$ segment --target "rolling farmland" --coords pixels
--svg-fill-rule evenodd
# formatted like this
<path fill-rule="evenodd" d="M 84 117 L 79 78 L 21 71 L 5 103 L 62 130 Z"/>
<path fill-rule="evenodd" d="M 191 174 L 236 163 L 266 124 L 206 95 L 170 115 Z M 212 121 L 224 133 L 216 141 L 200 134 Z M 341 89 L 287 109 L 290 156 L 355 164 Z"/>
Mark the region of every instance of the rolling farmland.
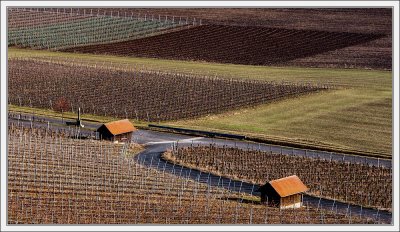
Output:
<path fill-rule="evenodd" d="M 391 168 L 393 152 L 392 30 L 392 11 L 388 8 L 318 9 L 150 8 L 8 8 L 8 17 L 8 122 L 7 219 L 9 224 L 87 224 L 264 224 L 393 224 L 393 172 Z M 303 201 L 302 192 L 280 197 L 282 205 L 284 198 L 298 196 L 301 202 L 292 202 L 300 208 L 286 209 L 268 206 L 253 188 L 269 181 L 297 174 L 309 188 Z M 95 131 L 101 124 L 126 118 L 133 123 L 132 131 L 106 129 L 113 136 L 103 136 L 101 131 Z M 157 130 L 163 126 L 175 126 L 179 134 Z M 236 135 L 245 141 L 222 139 L 224 133 Z M 186 134 L 185 129 L 204 130 L 204 134 Z M 307 155 L 307 151 L 316 152 L 318 158 Z M 280 148 L 281 152 L 273 152 L 272 147 Z M 282 152 L 287 147 L 293 153 Z M 383 157 L 385 165 L 378 165 Z"/>
<path fill-rule="evenodd" d="M 287 62 L 273 64 L 285 66 L 322 67 L 391 69 L 391 13 L 389 9 L 270 9 L 139 9 L 69 8 L 42 8 L 11 9 L 9 23 L 12 29 L 18 28 L 14 33 L 14 39 L 9 41 L 13 46 L 32 47 L 50 49 L 60 49 L 67 47 L 71 50 L 75 47 L 101 43 L 109 43 L 154 35 L 155 26 L 163 28 L 160 33 L 174 32 L 170 29 L 176 26 L 182 29 L 191 28 L 187 26 L 203 25 L 211 27 L 226 26 L 243 29 L 243 32 L 250 33 L 254 27 L 264 30 L 273 29 L 277 30 L 302 31 L 306 34 L 306 40 L 301 40 L 302 35 L 295 42 L 303 45 L 308 43 L 309 38 L 314 39 L 317 52 L 308 52 L 306 57 L 301 56 Z M 100 26 L 105 21 L 114 26 L 102 33 L 117 33 L 116 38 L 99 38 L 90 34 L 93 29 Z M 127 24 L 133 25 L 137 21 L 146 24 L 153 24 L 150 34 L 143 31 L 137 36 L 128 37 L 132 28 L 126 28 Z M 343 40 L 346 33 L 352 34 L 356 37 L 335 44 L 336 37 L 326 37 L 322 39 L 314 36 L 319 33 L 326 34 L 338 34 Z M 191 43 L 186 39 L 193 39 L 182 34 L 177 38 L 182 38 L 173 42 L 174 47 L 181 43 Z M 185 56 L 185 59 L 203 60 L 207 57 Z M 87 32 L 66 36 L 69 31 L 80 31 L 82 30 Z M 253 40 L 260 39 L 259 34 L 254 34 L 249 37 Z M 231 39 L 235 40 L 236 34 L 231 38 L 228 31 L 224 39 Z M 151 51 L 141 51 L 143 55 L 155 56 L 146 54 Z M 92 23 L 79 23 L 81 19 Z M 148 26 L 139 26 L 136 31 L 142 28 L 148 28 Z M 271 64 L 265 62 L 252 62 L 259 64 Z M 69 22 L 75 22 L 79 26 L 73 26 Z M 36 36 L 26 32 L 35 31 Z M 52 29 L 48 26 L 56 27 L 57 30 Z M 43 31 L 47 32 L 45 34 L 37 33 Z M 228 40 L 226 46 L 232 43 Z M 155 22 L 162 25 L 156 26 Z M 325 42 L 329 45 L 325 48 Z M 285 58 L 289 54 L 283 54 Z M 88 49 L 92 52 L 98 51 Z M 125 29 L 128 33 L 124 34 Z M 238 48 L 244 45 L 240 44 Z"/>
<path fill-rule="evenodd" d="M 385 157 L 391 157 L 392 151 L 392 94 L 391 73 L 387 71 L 374 70 L 330 69 L 289 68 L 190 62 L 127 57 L 117 57 L 104 55 L 78 54 L 9 48 L 9 56 L 13 58 L 35 60 L 58 64 L 72 64 L 91 69 L 105 69 L 125 71 L 142 70 L 200 76 L 208 76 L 226 79 L 264 81 L 278 83 L 309 83 L 313 85 L 320 85 L 326 83 L 334 89 L 315 94 L 308 94 L 295 98 L 289 98 L 269 104 L 263 104 L 256 107 L 248 107 L 219 114 L 207 115 L 196 119 L 172 121 L 168 121 L 167 125 L 197 129 L 244 134 L 251 136 L 269 139 L 337 148 L 341 150 L 354 150 L 377 153 Z M 110 110 L 106 115 L 111 116 L 114 112 Z M 19 107 L 19 100 L 13 103 Z M 320 129 L 325 127 L 330 133 Z"/>

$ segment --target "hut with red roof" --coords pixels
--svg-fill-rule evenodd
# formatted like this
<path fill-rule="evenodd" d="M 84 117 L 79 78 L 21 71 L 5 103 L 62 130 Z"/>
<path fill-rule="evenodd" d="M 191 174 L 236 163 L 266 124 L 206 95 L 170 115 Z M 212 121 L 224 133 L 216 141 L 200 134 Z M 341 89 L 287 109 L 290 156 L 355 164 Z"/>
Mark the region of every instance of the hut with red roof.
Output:
<path fill-rule="evenodd" d="M 137 129 L 133 126 L 133 125 L 128 119 L 124 119 L 124 120 L 115 121 L 103 124 L 96 130 L 99 134 L 100 138 L 113 141 L 116 142 L 128 142 L 131 140 L 133 132 Z"/>
<path fill-rule="evenodd" d="M 256 191 L 261 192 L 261 203 L 281 208 L 281 209 L 290 208 L 299 208 L 302 206 L 303 198 L 303 193 L 309 189 L 303 184 L 303 182 L 295 175 L 290 176 L 275 180 L 271 180 L 261 187 Z"/>

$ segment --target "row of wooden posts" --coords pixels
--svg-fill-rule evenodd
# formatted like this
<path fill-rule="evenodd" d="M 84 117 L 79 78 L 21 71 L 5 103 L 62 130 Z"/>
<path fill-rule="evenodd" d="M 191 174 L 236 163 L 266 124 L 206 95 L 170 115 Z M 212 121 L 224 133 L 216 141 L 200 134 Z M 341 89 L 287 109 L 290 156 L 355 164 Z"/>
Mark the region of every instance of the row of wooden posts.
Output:
<path fill-rule="evenodd" d="M 22 11 L 37 12 L 55 13 L 60 14 L 67 14 L 71 16 L 78 16 L 80 15 L 86 17 L 92 16 L 103 17 L 107 16 L 119 18 L 125 18 L 141 20 L 148 21 L 153 21 L 157 19 L 154 14 L 142 14 L 142 18 L 140 13 L 138 13 L 135 18 L 133 11 L 130 16 L 125 10 L 123 15 L 118 11 L 109 10 L 109 11 L 102 9 L 103 12 L 101 13 L 99 8 L 97 8 L 97 12 L 93 12 L 93 9 L 90 9 L 90 13 L 86 13 L 86 9 L 83 7 L 83 15 L 81 11 L 80 13 L 81 8 L 76 8 L 77 12 L 73 14 L 73 8 L 69 8 L 69 13 L 67 8 L 56 8 L 56 10 L 53 8 L 23 8 L 22 7 Z M 170 21 L 173 23 L 178 22 L 178 24 L 183 24 L 190 25 L 188 24 L 197 25 L 203 25 L 202 19 L 190 18 L 188 16 L 184 17 L 180 16 L 162 15 L 158 15 L 158 20 L 159 22 L 166 21 L 164 22 Z M 17 11 L 21 9 L 21 8 L 10 8 L 11 11 Z"/>

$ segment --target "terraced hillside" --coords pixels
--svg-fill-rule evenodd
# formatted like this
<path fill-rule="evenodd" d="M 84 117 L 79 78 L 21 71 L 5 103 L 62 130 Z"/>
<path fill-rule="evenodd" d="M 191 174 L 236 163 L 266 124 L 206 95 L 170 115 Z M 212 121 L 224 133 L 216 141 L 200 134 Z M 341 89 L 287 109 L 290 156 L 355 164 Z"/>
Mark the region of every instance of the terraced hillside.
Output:
<path fill-rule="evenodd" d="M 311 56 L 328 51 L 342 48 L 376 39 L 382 36 L 378 34 L 367 34 L 327 32 L 302 30 L 293 30 L 258 27 L 226 26 L 215 25 L 203 25 L 185 30 L 129 41 L 99 45 L 92 45 L 67 49 L 62 50 L 69 52 L 92 53 L 159 58 L 167 59 L 196 60 L 223 63 L 262 65 L 282 64 L 295 59 Z"/>

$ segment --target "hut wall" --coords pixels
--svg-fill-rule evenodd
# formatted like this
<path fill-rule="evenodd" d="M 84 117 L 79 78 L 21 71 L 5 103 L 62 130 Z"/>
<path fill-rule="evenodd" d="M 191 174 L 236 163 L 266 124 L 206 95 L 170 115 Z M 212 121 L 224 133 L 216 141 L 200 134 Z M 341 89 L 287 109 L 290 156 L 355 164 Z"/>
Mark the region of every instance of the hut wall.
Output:
<path fill-rule="evenodd" d="M 113 140 L 113 138 L 114 136 L 109 132 L 105 126 L 100 127 L 97 131 L 99 132 L 99 137 L 103 138 L 101 139 L 109 140 Z"/>
<path fill-rule="evenodd" d="M 260 192 L 261 192 L 261 203 L 266 204 L 269 206 L 279 206 L 280 204 L 280 197 L 273 187 L 268 183 L 267 184 L 263 186 Z"/>
<path fill-rule="evenodd" d="M 293 195 L 281 198 L 280 204 L 280 208 L 282 209 L 287 208 L 298 208 L 302 206 L 302 199 L 301 194 L 296 194 L 294 195 Z"/>
<path fill-rule="evenodd" d="M 114 136 L 114 141 L 122 141 L 120 142 L 130 141 L 132 137 L 132 134 L 134 133 L 131 132 L 127 133 L 121 134 Z"/>

